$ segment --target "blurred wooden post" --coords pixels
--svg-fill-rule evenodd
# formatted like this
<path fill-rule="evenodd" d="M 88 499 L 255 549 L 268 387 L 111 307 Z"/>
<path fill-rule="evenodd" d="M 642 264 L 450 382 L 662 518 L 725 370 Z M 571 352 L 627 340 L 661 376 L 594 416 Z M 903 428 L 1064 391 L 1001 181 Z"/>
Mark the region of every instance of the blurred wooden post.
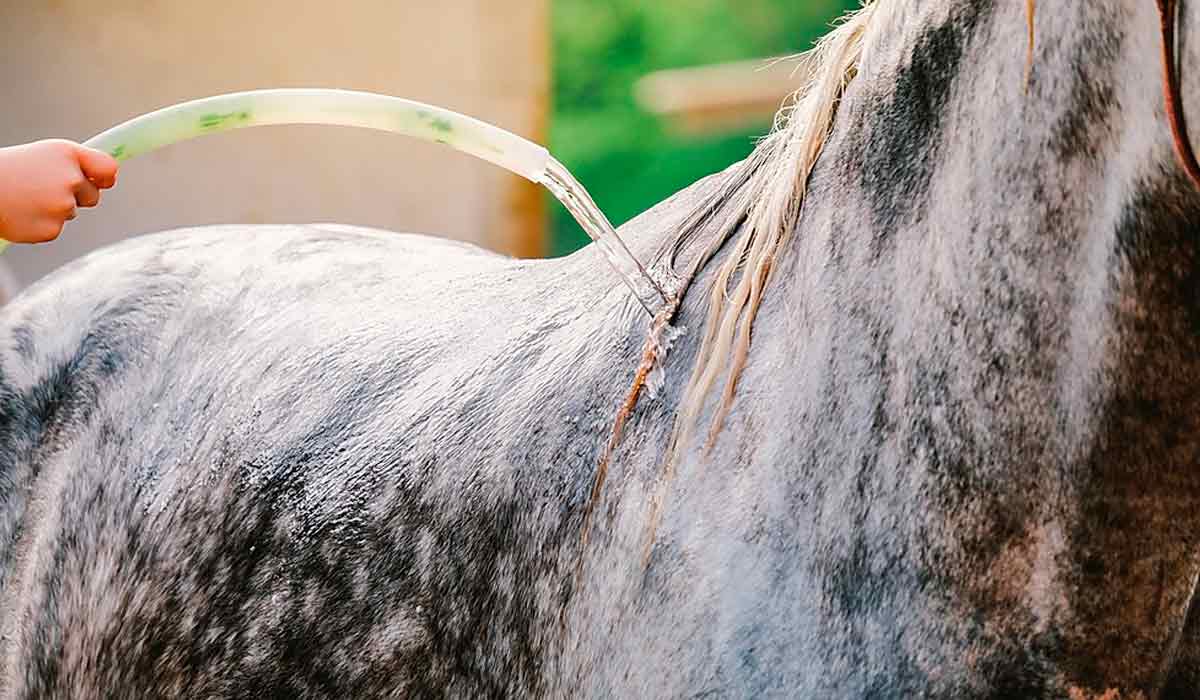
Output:
<path fill-rule="evenodd" d="M 550 81 L 548 0 L 440 0 L 432 3 L 367 0 L 332 5 L 322 0 L 259 0 L 249 3 L 200 3 L 183 0 L 109 0 L 100 8 L 87 0 L 56 0 L 52 2 L 0 2 L 0 75 L 4 109 L 0 111 L 0 145 L 58 136 L 81 141 L 125 119 L 175 102 L 232 91 L 272 87 L 339 87 L 392 94 L 446 106 L 544 143 Z M 54 245 L 13 248 L 2 257 L 23 285 L 74 258 L 133 234 L 201 224 L 335 222 L 448 236 L 516 255 L 542 255 L 547 249 L 541 194 L 535 186 L 496 167 L 441 147 L 373 132 L 312 126 L 254 129 L 198 139 L 126 163 L 118 188 L 107 194 L 100 209 L 83 212 Z"/>
<path fill-rule="evenodd" d="M 511 110 L 510 124 L 519 125 L 519 133 L 543 145 L 547 144 L 550 103 L 551 73 L 549 0 L 524 0 L 520 2 L 497 2 L 493 0 L 477 0 L 482 23 L 478 38 L 484 65 L 506 67 L 487 85 L 494 91 L 497 108 L 507 116 Z M 518 257 L 544 257 L 550 250 L 544 188 L 526 180 L 499 173 L 508 183 L 501 198 L 495 199 L 493 220 L 500 226 L 494 235 L 493 248 Z"/>
<path fill-rule="evenodd" d="M 811 74 L 811 53 L 796 57 L 757 60 L 654 72 L 642 78 L 635 87 L 636 98 L 643 108 L 664 118 L 669 126 L 682 133 L 693 134 L 720 132 L 750 127 L 771 119 L 788 97 L 803 86 Z"/>

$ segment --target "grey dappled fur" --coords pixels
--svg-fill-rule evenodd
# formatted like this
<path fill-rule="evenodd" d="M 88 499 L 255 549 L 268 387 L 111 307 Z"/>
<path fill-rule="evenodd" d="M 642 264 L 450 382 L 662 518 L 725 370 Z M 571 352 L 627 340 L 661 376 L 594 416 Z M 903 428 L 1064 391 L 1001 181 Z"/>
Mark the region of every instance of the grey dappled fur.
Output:
<path fill-rule="evenodd" d="M 794 235 L 757 319 L 751 355 L 723 432 L 710 455 L 686 445 L 647 567 L 641 561 L 648 509 L 680 391 L 692 364 L 705 295 L 689 293 L 677 323 L 692 329 L 668 356 L 663 395 L 638 404 L 615 454 L 587 550 L 579 551 L 579 522 L 600 452 L 638 361 L 647 322 L 592 248 L 558 261 L 516 262 L 436 240 L 336 227 L 226 227 L 156 235 L 97 253 L 37 285 L 0 312 L 0 621 L 6 631 L 10 697 L 140 697 L 1101 697 L 1193 698 L 1200 675 L 1200 622 L 1189 616 L 1200 559 L 1200 304 L 1199 199 L 1175 164 L 1161 106 L 1153 3 L 1131 0 L 1039 2 L 1037 63 L 1025 94 L 1022 2 L 907 1 L 847 92 Z M 703 182 L 622 229 L 640 256 L 659 249 L 729 172 Z M 1184 70 L 1187 107 L 1200 114 L 1197 71 Z M 1199 65 L 1195 42 L 1188 42 L 1184 66 Z M 1184 27 L 1200 21 L 1189 2 Z"/>

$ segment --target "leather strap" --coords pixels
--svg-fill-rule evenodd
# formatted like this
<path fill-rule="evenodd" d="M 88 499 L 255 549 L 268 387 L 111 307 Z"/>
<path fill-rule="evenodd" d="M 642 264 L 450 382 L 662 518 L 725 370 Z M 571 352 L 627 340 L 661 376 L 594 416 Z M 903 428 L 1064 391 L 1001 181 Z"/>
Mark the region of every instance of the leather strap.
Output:
<path fill-rule="evenodd" d="M 1200 190 L 1200 166 L 1188 136 L 1183 108 L 1176 50 L 1176 25 L 1178 0 L 1156 0 L 1160 18 L 1163 49 L 1165 106 L 1171 129 L 1176 152 L 1182 166 L 1195 186 Z"/>

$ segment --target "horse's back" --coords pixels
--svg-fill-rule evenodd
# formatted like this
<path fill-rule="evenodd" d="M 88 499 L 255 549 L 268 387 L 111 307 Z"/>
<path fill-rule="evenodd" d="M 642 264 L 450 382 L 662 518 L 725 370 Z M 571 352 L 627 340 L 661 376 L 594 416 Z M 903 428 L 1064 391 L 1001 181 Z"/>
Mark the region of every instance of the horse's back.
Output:
<path fill-rule="evenodd" d="M 438 605 L 426 600 L 451 580 L 433 569 L 454 532 L 471 527 L 427 512 L 435 507 L 453 517 L 455 499 L 490 495 L 462 474 L 480 460 L 453 446 L 503 430 L 490 423 L 504 408 L 488 405 L 490 374 L 500 370 L 502 351 L 525 336 L 540 282 L 525 264 L 460 244 L 342 227 L 243 227 L 175 232 L 127 243 L 75 263 L 30 289 L 0 313 L 0 610 L 9 685 L 22 686 L 30 696 L 117 693 L 135 695 L 373 694 L 435 687 L 449 671 L 427 663 L 439 643 L 420 620 Z"/>

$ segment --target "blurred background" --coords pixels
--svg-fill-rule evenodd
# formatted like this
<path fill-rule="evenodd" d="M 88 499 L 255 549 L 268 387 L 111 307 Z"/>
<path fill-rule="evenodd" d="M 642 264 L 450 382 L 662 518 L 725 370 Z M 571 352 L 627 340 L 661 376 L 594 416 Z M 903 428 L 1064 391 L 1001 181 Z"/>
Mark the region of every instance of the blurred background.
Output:
<path fill-rule="evenodd" d="M 614 224 L 621 224 L 674 192 L 746 156 L 787 94 L 798 86 L 791 66 L 771 59 L 807 49 L 833 19 L 859 4 L 855 0 L 361 0 L 336 7 L 310 0 L 263 0 L 253 3 L 186 3 L 181 0 L 108 0 L 101 9 L 88 0 L 21 0 L 0 3 L 0 79 L 6 108 L 0 112 L 0 146 L 56 136 L 81 141 L 127 118 L 180 101 L 224 92 L 269 87 L 322 86 L 376 91 L 426 101 L 480 117 L 547 145 L 588 188 Z M 17 247 L 0 258 L 0 286 L 21 287 L 89 250 L 141 233 L 185 226 L 220 223 L 337 222 L 440 235 L 470 241 L 513 256 L 536 257 L 566 255 L 588 241 L 563 208 L 538 188 L 497 168 L 443 148 L 376 133 L 322 127 L 277 127 L 224 134 L 177 145 L 126 163 L 118 189 L 107 194 L 101 208 L 83 213 L 55 244 Z"/>
<path fill-rule="evenodd" d="M 793 74 L 795 65 L 771 60 L 806 50 L 829 29 L 832 21 L 861 4 L 856 0 L 603 0 L 552 0 L 553 89 L 550 148 L 574 173 L 617 226 L 697 180 L 744 158 L 769 128 L 780 103 L 800 85 Z M 587 242 L 565 210 L 552 201 L 551 255 L 567 253 Z"/>

